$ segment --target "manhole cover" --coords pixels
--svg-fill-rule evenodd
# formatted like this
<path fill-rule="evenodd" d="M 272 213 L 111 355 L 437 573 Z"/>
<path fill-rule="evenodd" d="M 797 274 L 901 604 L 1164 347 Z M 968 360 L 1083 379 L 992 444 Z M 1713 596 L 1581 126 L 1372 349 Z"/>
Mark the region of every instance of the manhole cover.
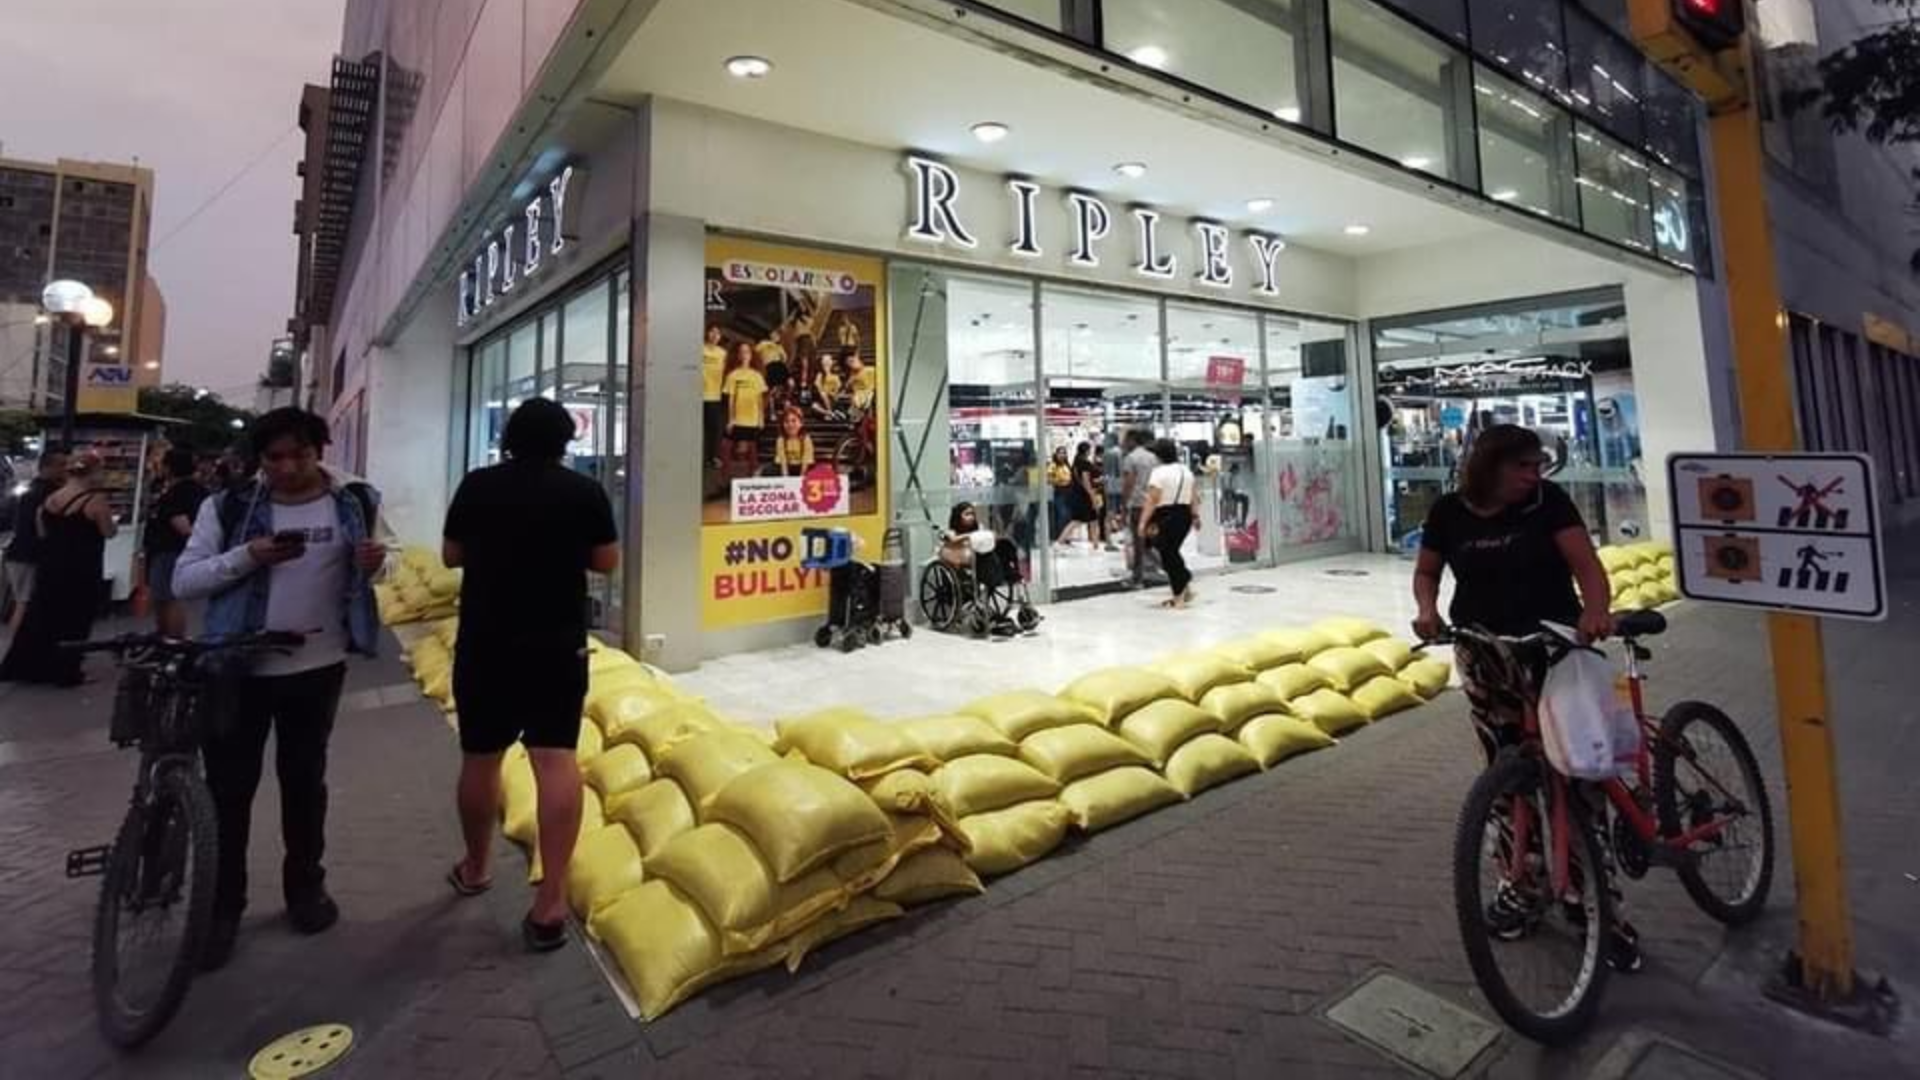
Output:
<path fill-rule="evenodd" d="M 1325 1011 L 1327 1020 L 1360 1040 L 1429 1075 L 1447 1080 L 1461 1075 L 1499 1037 L 1499 1027 L 1397 976 L 1382 973 L 1374 976 Z"/>
<path fill-rule="evenodd" d="M 355 1039 L 350 1028 L 339 1024 L 327 1024 L 299 1030 L 274 1041 L 256 1053 L 249 1065 L 249 1076 L 254 1080 L 290 1080 L 315 1074 L 333 1065 L 349 1051 Z"/>
<path fill-rule="evenodd" d="M 1247 584 L 1249 585 L 1239 585 L 1231 587 L 1231 591 L 1238 594 L 1251 595 L 1263 595 L 1272 594 L 1278 591 L 1276 587 L 1268 586 Z"/>
<path fill-rule="evenodd" d="M 1371 571 L 1360 569 L 1330 569 L 1323 572 L 1325 576 L 1347 578 L 1363 578 L 1371 575 Z"/>

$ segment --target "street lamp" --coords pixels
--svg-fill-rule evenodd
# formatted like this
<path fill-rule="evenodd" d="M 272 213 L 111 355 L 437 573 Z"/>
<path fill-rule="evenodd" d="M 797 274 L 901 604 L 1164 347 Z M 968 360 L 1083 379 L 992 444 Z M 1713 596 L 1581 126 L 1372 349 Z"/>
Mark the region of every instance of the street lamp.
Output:
<path fill-rule="evenodd" d="M 73 446 L 84 339 L 87 329 L 100 329 L 112 323 L 114 311 L 109 301 L 95 295 L 89 286 L 70 278 L 50 282 L 42 292 L 42 304 L 48 316 L 63 321 L 68 329 L 68 352 L 63 406 L 62 441 L 68 450 Z"/>

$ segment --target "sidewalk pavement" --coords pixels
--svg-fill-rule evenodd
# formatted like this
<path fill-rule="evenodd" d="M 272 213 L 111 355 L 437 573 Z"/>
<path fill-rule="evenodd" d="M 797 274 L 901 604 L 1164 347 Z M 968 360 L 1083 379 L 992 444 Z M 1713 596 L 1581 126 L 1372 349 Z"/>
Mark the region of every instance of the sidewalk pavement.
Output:
<path fill-rule="evenodd" d="M 330 1076 L 397 1076 L 1406 1076 L 1406 1068 L 1330 1026 L 1320 1013 L 1371 974 L 1387 970 L 1487 1018 L 1456 941 L 1448 864 L 1454 815 L 1478 764 L 1458 694 L 1363 731 L 1341 745 L 1096 837 L 990 886 L 986 896 L 928 909 L 824 949 L 796 977 L 774 972 L 714 988 L 651 1026 L 630 1021 L 583 949 L 529 958 L 513 934 L 526 893 L 507 884 L 479 902 L 453 900 L 439 878 L 458 847 L 450 800 L 455 751 L 441 717 L 394 688 L 403 675 L 392 661 L 357 668 L 335 741 L 331 881 L 346 916 L 326 938 L 298 939 L 279 920 L 272 780 L 257 803 L 254 905 L 235 965 L 196 984 L 179 1019 L 137 1058 L 110 1053 L 95 1037 L 85 972 L 94 884 L 61 878 L 64 850 L 109 837 L 133 762 L 104 748 L 105 682 L 72 696 L 0 687 L 0 1077 L 239 1076 L 254 1048 L 300 1025 L 337 1020 L 355 1027 L 357 1048 Z M 1753 1077 L 1920 1075 L 1920 1042 L 1909 1023 L 1882 1040 L 1800 1017 L 1763 1000 L 1759 985 L 1793 937 L 1792 870 L 1761 620 L 1750 614 L 1686 604 L 1655 648 L 1653 700 L 1714 699 L 1744 725 L 1773 781 L 1781 852 L 1769 916 L 1735 936 L 1698 914 L 1670 876 L 1628 886 L 1649 962 L 1643 975 L 1613 980 L 1600 1026 L 1576 1048 L 1552 1053 L 1505 1034 L 1471 1069 L 1498 1078 L 1673 1075 L 1626 1052 L 1672 1041 Z M 1920 859 L 1910 843 L 1920 792 L 1911 777 L 1920 731 L 1909 674 L 1920 637 L 1920 558 L 1895 571 L 1896 618 L 1885 625 L 1834 625 L 1828 633 L 1860 963 L 1892 974 L 1910 998 L 1919 984 Z M 1253 626 L 1289 621 L 1275 598 L 1216 591 L 1224 622 Z M 967 695 L 941 670 L 918 673 L 946 694 Z M 831 679 L 841 658 L 822 654 L 817 672 Z"/>

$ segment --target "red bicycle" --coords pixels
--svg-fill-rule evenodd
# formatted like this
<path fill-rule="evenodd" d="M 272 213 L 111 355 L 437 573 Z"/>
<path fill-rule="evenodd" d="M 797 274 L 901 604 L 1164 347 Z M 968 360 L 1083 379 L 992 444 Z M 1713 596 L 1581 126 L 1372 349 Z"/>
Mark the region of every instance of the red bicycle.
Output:
<path fill-rule="evenodd" d="M 1644 736 L 1634 766 L 1625 777 L 1601 781 L 1570 780 L 1550 767 L 1542 741 L 1538 703 L 1545 672 L 1581 645 L 1551 631 L 1515 638 L 1455 627 L 1439 642 L 1454 644 L 1463 671 L 1509 741 L 1473 786 L 1459 817 L 1454 854 L 1455 898 L 1461 937 L 1476 981 L 1497 1013 L 1517 1032 L 1545 1044 L 1562 1044 L 1579 1036 L 1596 1016 L 1610 971 L 1605 950 L 1616 916 L 1613 869 L 1637 881 L 1655 866 L 1675 870 L 1690 897 L 1706 914 L 1731 927 L 1749 923 L 1763 911 L 1773 872 L 1775 843 L 1767 792 L 1754 753 L 1738 727 L 1718 708 L 1696 700 L 1679 703 L 1658 719 L 1645 712 L 1641 664 L 1652 657 L 1639 640 L 1665 632 L 1665 617 L 1650 611 L 1627 614 L 1616 625 L 1628 658 L 1624 677 Z"/>

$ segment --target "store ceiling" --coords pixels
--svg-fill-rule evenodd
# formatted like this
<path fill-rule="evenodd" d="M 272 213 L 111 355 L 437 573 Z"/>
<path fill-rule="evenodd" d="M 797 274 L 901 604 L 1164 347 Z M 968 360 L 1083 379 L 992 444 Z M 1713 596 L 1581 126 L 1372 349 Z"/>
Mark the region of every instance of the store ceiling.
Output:
<path fill-rule="evenodd" d="M 1027 173 L 1049 184 L 1083 188 L 1239 225 L 1275 230 L 1295 243 L 1352 257 L 1471 238 L 1501 228 L 1458 208 L 1365 177 L 1314 153 L 1273 143 L 1181 113 L 1169 106 L 1076 79 L 950 34 L 841 0 L 661 0 L 604 78 L 596 96 L 626 103 L 656 94 L 886 148 L 918 148 L 985 170 Z M 724 68 L 725 59 L 744 53 L 766 57 L 775 67 L 763 80 L 735 79 Z M 982 120 L 1004 122 L 1012 132 L 996 145 L 978 143 L 969 129 Z M 1150 171 L 1138 180 L 1119 177 L 1112 166 L 1125 161 L 1144 161 Z M 1272 198 L 1273 210 L 1252 215 L 1246 205 L 1253 198 Z M 1346 227 L 1359 222 L 1372 227 L 1365 238 L 1346 235 Z"/>

